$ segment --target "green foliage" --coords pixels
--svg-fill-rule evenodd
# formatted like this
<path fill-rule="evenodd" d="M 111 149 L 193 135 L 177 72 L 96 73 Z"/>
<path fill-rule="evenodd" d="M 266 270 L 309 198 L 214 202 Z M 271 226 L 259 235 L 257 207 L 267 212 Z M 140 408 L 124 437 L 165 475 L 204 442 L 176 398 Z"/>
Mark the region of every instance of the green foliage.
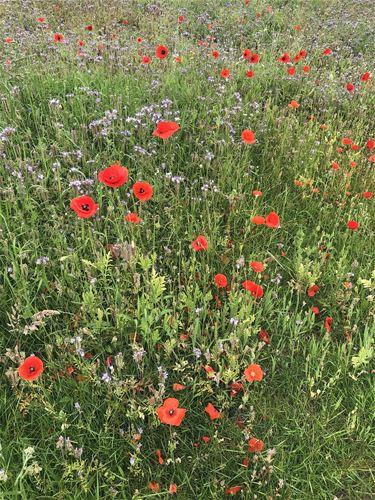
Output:
<path fill-rule="evenodd" d="M 373 189 L 373 165 L 365 143 L 373 135 L 374 83 L 359 81 L 373 62 L 373 1 L 273 0 L 271 14 L 265 1 L 202 0 L 159 2 L 136 0 L 35 2 L 16 0 L 0 3 L 1 37 L 14 39 L 3 43 L 0 95 L 0 483 L 0 499 L 167 498 L 170 483 L 178 486 L 177 498 L 225 498 L 225 488 L 241 484 L 240 498 L 365 499 L 374 496 L 374 393 L 373 378 L 375 315 L 374 202 L 362 194 Z M 186 414 L 180 428 L 160 424 L 156 410 L 168 397 L 177 397 Z M 98 182 L 97 172 L 118 161 L 129 169 L 129 181 L 116 190 Z M 101 207 L 93 219 L 77 219 L 69 201 L 82 192 L 90 194 Z M 43 359 L 45 370 L 36 382 L 20 381 L 17 368 L 32 352 Z M 179 120 L 181 130 L 166 141 L 152 136 L 156 120 Z M 292 78 L 277 59 L 285 50 L 292 57 L 303 48 L 308 52 Z M 152 183 L 153 199 L 140 204 L 130 188 L 137 179 Z M 274 211 L 280 215 L 281 228 L 256 227 L 250 219 Z M 246 366 L 259 363 L 264 373 L 263 381 L 250 383 L 243 377 Z M 247 279 L 263 285 L 264 296 L 256 301 L 241 285 Z M 200 234 L 207 238 L 208 250 L 195 253 L 190 244 Z M 265 441 L 263 453 L 247 453 L 251 436 Z M 259 64 L 250 65 L 241 55 L 246 47 L 262 56 Z M 160 42 L 169 46 L 169 57 L 160 62 L 153 54 Z M 253 129 L 257 142 L 249 146 L 241 141 L 241 130 Z M 211 421 L 204 409 L 209 402 L 221 412 L 221 418 Z M 219 272 L 228 278 L 228 287 L 218 288 L 214 278 Z M 142 221 L 135 225 L 123 219 L 128 212 L 137 213 Z M 342 137 L 350 137 L 360 148 L 343 147 Z M 265 270 L 255 274 L 249 263 L 263 262 Z M 360 222 L 357 232 L 347 229 L 348 220 Z M 63 33 L 64 43 L 54 44 L 53 33 Z M 320 288 L 312 298 L 306 292 L 314 283 Z M 150 66 L 139 62 L 143 54 L 152 56 Z M 349 81 L 357 86 L 353 95 L 344 89 Z M 224 67 L 232 72 L 226 81 L 219 74 Z M 325 46 L 333 49 L 332 57 L 321 56 Z M 287 107 L 293 98 L 301 104 L 297 110 Z M 149 482 L 160 483 L 160 492 L 151 491 Z M 82 54 L 77 53 L 77 40 L 84 40 Z M 305 61 L 311 68 L 310 74 L 301 72 Z M 160 464 L 155 453 L 159 449 L 165 464 Z M 232 382 L 244 384 L 236 394 Z M 332 318 L 331 331 L 325 325 L 327 316 Z M 340 163 L 338 171 L 330 168 L 333 161 Z M 182 384 L 186 389 L 174 391 L 174 384 Z M 254 78 L 244 75 L 251 67 Z M 45 15 L 46 24 L 35 21 Z"/>

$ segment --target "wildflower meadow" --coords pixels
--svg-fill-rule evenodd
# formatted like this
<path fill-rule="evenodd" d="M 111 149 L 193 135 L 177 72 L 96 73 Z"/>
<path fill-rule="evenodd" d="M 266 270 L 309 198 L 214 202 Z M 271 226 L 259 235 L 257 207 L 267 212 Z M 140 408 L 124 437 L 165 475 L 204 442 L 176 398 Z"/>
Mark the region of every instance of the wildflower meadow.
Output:
<path fill-rule="evenodd" d="M 375 494 L 375 392 L 374 388 L 375 276 L 375 31 L 374 0 L 0 0 L 0 499 L 216 499 L 370 500 Z"/>

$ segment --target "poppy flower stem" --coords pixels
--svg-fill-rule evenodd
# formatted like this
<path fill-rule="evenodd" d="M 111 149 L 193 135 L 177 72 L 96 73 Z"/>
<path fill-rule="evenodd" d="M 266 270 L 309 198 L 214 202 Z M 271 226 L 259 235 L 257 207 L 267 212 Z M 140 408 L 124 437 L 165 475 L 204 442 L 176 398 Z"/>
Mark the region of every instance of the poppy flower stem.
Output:
<path fill-rule="evenodd" d="M 115 201 L 114 206 L 120 208 L 122 207 L 122 199 L 120 193 L 120 188 L 114 190 L 114 195 L 116 199 L 113 201 Z M 120 217 L 121 220 L 123 216 L 123 215 L 121 212 Z M 118 219 L 117 216 L 116 219 Z"/>
<path fill-rule="evenodd" d="M 171 455 L 172 463 L 176 462 L 175 461 L 174 456 L 174 448 L 172 445 L 169 449 L 169 454 Z M 175 439 L 173 436 L 172 426 L 169 426 L 170 439 L 169 440 L 170 443 L 173 443 Z"/>
<path fill-rule="evenodd" d="M 81 228 L 81 238 L 82 242 L 85 242 L 86 238 L 85 231 L 86 223 L 83 219 L 82 221 Z"/>
<path fill-rule="evenodd" d="M 103 196 L 103 192 L 102 183 L 99 183 L 98 190 L 98 203 L 101 208 L 104 209 L 103 203 L 102 202 Z M 107 215 L 106 212 L 107 212 L 105 209 L 105 215 Z"/>

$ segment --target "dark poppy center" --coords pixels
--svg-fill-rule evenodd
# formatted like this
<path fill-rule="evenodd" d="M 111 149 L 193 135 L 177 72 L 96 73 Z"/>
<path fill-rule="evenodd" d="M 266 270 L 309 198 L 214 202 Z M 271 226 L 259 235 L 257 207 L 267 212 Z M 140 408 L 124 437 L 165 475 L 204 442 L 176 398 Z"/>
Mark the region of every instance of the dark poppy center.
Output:
<path fill-rule="evenodd" d="M 165 54 L 165 50 L 161 50 L 161 54 L 164 55 Z"/>
<path fill-rule="evenodd" d="M 144 194 L 145 192 L 146 191 L 142 188 L 140 188 L 139 191 L 140 194 Z"/>
<path fill-rule="evenodd" d="M 30 368 L 29 366 L 29 372 L 32 373 L 36 371 L 35 367 L 31 366 Z"/>
<path fill-rule="evenodd" d="M 168 412 L 170 416 L 173 416 L 175 412 L 175 410 L 174 409 L 170 409 L 172 410 L 168 410 L 170 411 Z"/>
<path fill-rule="evenodd" d="M 81 209 L 84 211 L 88 211 L 89 209 L 89 205 L 87 204 L 83 204 L 82 206 L 81 204 Z"/>

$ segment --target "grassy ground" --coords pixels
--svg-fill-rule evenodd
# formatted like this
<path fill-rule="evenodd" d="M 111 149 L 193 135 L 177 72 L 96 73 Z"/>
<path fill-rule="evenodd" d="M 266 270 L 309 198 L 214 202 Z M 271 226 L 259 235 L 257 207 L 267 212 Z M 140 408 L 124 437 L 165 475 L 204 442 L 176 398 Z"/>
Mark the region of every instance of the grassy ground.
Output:
<path fill-rule="evenodd" d="M 176 498 L 225 498 L 227 488 L 239 486 L 238 498 L 368 499 L 373 496 L 375 480 L 373 353 L 375 284 L 374 151 L 365 145 L 374 135 L 374 75 L 365 83 L 360 76 L 374 70 L 373 1 L 255 1 L 192 0 L 151 3 L 141 1 L 97 1 L 0 1 L 2 47 L 0 93 L 0 377 L 0 499 L 168 498 L 171 483 L 177 486 Z M 176 397 L 187 413 L 179 428 L 161 424 L 155 411 L 167 397 Z M 116 190 L 98 182 L 97 173 L 117 161 L 129 169 L 129 181 Z M 45 370 L 35 382 L 20 380 L 16 369 L 32 352 L 43 360 Z M 101 206 L 94 217 L 80 220 L 69 206 L 71 198 L 87 193 Z M 179 122 L 181 129 L 166 141 L 151 135 L 160 120 Z M 150 182 L 154 190 L 152 200 L 141 204 L 132 194 L 132 185 L 138 180 Z M 254 225 L 252 218 L 275 211 L 280 217 L 280 229 Z M 260 364 L 265 375 L 261 382 L 248 383 L 243 374 L 250 363 Z M 251 279 L 264 287 L 264 296 L 256 301 L 240 284 Z M 208 250 L 195 253 L 190 244 L 199 234 L 207 237 Z M 248 453 L 251 436 L 265 441 L 262 453 Z M 210 401 L 221 413 L 221 418 L 211 421 L 203 409 Z M 252 65 L 241 56 L 246 47 L 260 55 L 260 62 Z M 244 128 L 255 132 L 256 144 L 245 144 L 240 137 Z M 225 274 L 231 287 L 218 289 L 213 278 L 218 273 Z M 155 58 L 155 48 L 162 43 L 170 50 L 165 61 Z M 136 212 L 143 220 L 138 226 L 123 219 L 128 212 Z M 251 261 L 262 261 L 266 269 L 257 275 L 250 266 Z M 245 390 L 231 396 L 230 384 L 241 381 Z M 277 60 L 286 51 L 293 59 L 287 66 Z M 292 57 L 302 49 L 308 54 L 296 64 Z M 269 345 L 258 336 L 263 329 L 269 333 Z M 346 227 L 351 219 L 359 223 L 357 231 Z M 149 65 L 140 64 L 143 54 L 152 57 Z M 172 389 L 176 382 L 187 387 L 179 393 Z M 63 34 L 62 44 L 52 41 L 55 33 Z M 219 74 L 225 67 L 232 73 L 226 80 Z M 314 297 L 307 293 L 313 284 L 319 287 Z M 295 110 L 288 105 L 293 99 L 300 105 Z M 296 67 L 295 75 L 287 74 L 287 67 Z M 158 448 L 165 464 L 157 463 Z M 345 136 L 353 142 L 343 146 Z"/>

